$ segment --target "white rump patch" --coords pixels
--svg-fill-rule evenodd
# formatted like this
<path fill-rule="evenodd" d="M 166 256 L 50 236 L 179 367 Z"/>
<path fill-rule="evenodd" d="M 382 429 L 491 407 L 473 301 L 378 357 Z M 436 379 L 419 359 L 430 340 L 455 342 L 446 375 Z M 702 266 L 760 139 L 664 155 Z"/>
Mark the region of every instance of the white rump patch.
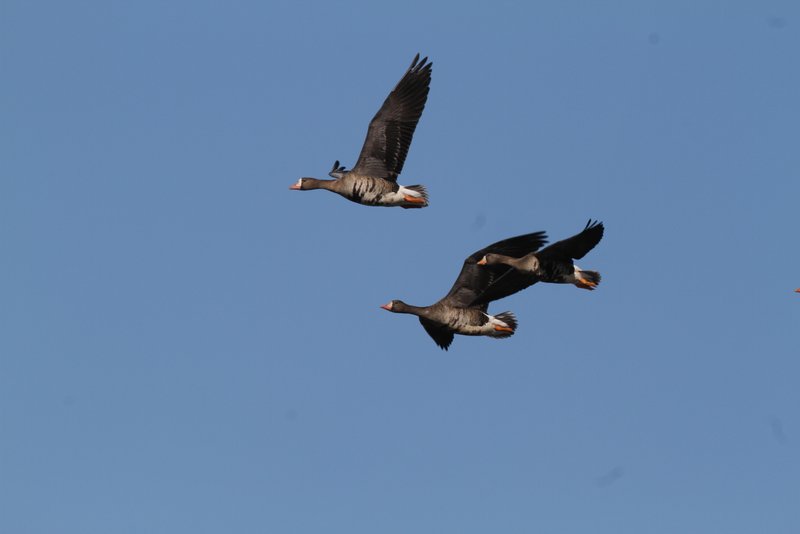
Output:
<path fill-rule="evenodd" d="M 422 198 L 423 196 L 420 192 L 409 189 L 401 185 L 398 192 L 399 194 L 404 195 L 411 196 L 417 198 Z"/>
<path fill-rule="evenodd" d="M 484 313 L 484 315 L 488 318 L 491 325 L 495 325 L 508 328 L 511 328 L 511 326 L 499 319 L 494 316 Z"/>

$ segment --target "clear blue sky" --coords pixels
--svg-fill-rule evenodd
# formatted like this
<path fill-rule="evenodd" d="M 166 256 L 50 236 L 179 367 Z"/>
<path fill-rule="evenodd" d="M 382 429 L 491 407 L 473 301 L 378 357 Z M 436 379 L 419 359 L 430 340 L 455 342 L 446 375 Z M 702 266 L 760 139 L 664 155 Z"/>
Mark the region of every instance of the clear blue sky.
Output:
<path fill-rule="evenodd" d="M 279 533 L 792 533 L 800 532 L 800 301 L 799 179 L 800 7 L 791 1 L 713 2 L 385 3 L 371 2 L 4 2 L 0 15 L 0 534 Z M 457 337 L 449 352 L 440 352 L 413 317 L 389 314 L 378 307 L 394 297 L 425 306 L 445 295 L 467 255 L 497 239 L 544 229 L 555 240 L 579 231 L 590 217 L 606 222 L 606 237 L 579 265 L 604 274 L 597 292 L 540 284 L 491 306 L 492 311 L 514 310 L 521 326 L 509 340 Z M 400 181 L 427 184 L 432 205 L 424 211 L 360 207 L 328 193 L 288 191 L 299 176 L 324 177 L 335 159 L 354 165 L 368 122 L 418 51 L 434 61 L 431 92 Z"/>

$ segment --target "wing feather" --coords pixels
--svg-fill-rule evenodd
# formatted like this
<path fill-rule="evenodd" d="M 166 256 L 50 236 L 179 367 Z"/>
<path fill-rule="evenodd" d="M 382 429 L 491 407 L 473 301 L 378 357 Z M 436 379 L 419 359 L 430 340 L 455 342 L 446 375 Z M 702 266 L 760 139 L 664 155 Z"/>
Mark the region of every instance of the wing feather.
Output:
<path fill-rule="evenodd" d="M 536 279 L 505 265 L 478 266 L 477 262 L 487 253 L 495 253 L 518 258 L 537 250 L 547 242 L 545 232 L 536 232 L 502 240 L 492 244 L 472 254 L 465 260 L 461 271 L 449 293 L 441 300 L 446 300 L 449 305 L 464 307 L 486 304 L 517 292 L 535 283 Z"/>
<path fill-rule="evenodd" d="M 364 144 L 357 162 L 351 171 L 357 174 L 372 176 L 394 181 L 401 172 L 410 146 L 415 129 L 425 106 L 431 81 L 432 65 L 425 56 L 420 62 L 418 53 L 411 65 L 396 86 L 390 93 L 370 123 Z"/>
<path fill-rule="evenodd" d="M 444 326 L 420 317 L 419 320 L 425 330 L 428 334 L 440 348 L 446 351 L 454 339 L 454 333 Z"/>
<path fill-rule="evenodd" d="M 560 260 L 581 259 L 600 242 L 603 236 L 604 230 L 603 222 L 589 220 L 583 231 L 569 238 L 557 242 L 545 248 L 536 255 L 543 260 Z"/>

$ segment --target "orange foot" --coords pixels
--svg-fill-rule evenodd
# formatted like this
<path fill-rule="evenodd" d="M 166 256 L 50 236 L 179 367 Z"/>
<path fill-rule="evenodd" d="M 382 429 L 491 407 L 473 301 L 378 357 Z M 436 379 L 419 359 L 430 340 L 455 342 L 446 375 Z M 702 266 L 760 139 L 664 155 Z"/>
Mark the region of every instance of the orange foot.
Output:
<path fill-rule="evenodd" d="M 406 202 L 417 203 L 423 204 L 426 203 L 425 199 L 421 197 L 415 197 L 408 195 L 404 195 L 404 199 Z"/>
<path fill-rule="evenodd" d="M 578 281 L 578 287 L 589 290 L 594 290 L 597 285 L 596 283 L 588 280 L 580 279 Z"/>
<path fill-rule="evenodd" d="M 508 332 L 512 333 L 515 331 L 511 328 L 498 325 L 494 325 L 494 330 L 500 332 Z"/>

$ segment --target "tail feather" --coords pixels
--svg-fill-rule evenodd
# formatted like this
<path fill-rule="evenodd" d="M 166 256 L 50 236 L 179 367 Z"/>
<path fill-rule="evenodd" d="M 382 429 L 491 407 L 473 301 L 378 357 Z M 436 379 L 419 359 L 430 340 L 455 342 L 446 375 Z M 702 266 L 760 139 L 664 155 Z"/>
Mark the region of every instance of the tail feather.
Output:
<path fill-rule="evenodd" d="M 427 204 L 428 200 L 428 195 L 425 187 L 422 185 L 416 184 L 418 185 L 402 186 L 404 187 L 415 192 L 420 194 L 422 198 L 426 201 Z"/>
<path fill-rule="evenodd" d="M 500 331 L 495 331 L 493 337 L 500 338 L 506 338 L 511 336 L 515 333 L 518 324 L 515 316 L 511 311 L 506 311 L 501 313 L 494 316 L 495 319 L 503 322 L 508 328 L 512 329 L 512 332 Z"/>
<path fill-rule="evenodd" d="M 574 284 L 579 288 L 590 290 L 594 290 L 601 281 L 601 277 L 598 271 L 594 271 L 582 270 L 576 267 L 575 268 Z"/>
<path fill-rule="evenodd" d="M 599 272 L 595 271 L 581 270 L 579 274 L 582 279 L 591 283 L 595 285 L 599 284 L 601 280 L 601 276 Z"/>

